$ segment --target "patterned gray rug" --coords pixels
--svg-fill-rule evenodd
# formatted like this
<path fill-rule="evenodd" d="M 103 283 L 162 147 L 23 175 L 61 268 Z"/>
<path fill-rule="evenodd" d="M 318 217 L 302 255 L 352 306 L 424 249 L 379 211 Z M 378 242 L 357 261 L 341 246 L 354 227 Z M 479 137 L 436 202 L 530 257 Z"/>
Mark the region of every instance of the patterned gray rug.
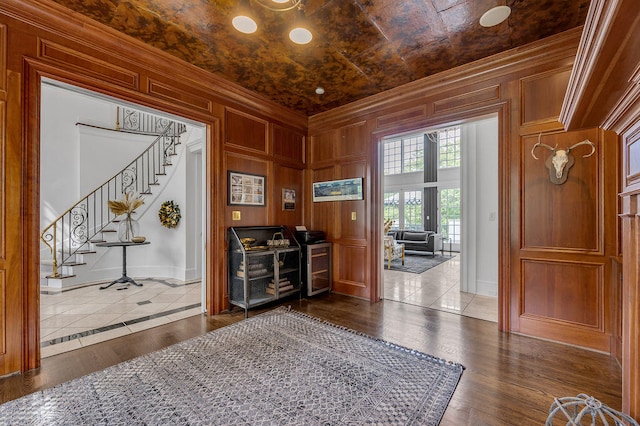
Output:
<path fill-rule="evenodd" d="M 392 260 L 391 265 L 391 270 L 394 270 L 413 273 L 420 274 L 434 267 L 455 257 L 447 254 L 443 256 L 438 254 L 434 256 L 427 255 L 405 254 L 405 262 L 404 266 L 401 259 Z M 384 267 L 386 271 L 388 267 L 388 261 L 385 261 Z"/>
<path fill-rule="evenodd" d="M 338 327 L 309 316 L 279 308 L 207 334 L 34 394 L 0 405 L 0 423 L 20 425 L 210 425 L 326 425 L 395 424 L 438 425 L 465 367 Z"/>

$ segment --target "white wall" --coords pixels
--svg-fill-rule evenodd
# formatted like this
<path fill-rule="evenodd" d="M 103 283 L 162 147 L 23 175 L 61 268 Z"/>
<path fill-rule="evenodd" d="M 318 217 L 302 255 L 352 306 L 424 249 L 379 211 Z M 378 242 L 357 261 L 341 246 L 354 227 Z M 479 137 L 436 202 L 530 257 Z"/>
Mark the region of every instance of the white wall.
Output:
<path fill-rule="evenodd" d="M 116 104 L 107 101 L 54 86 L 42 84 L 41 136 L 41 227 L 45 226 L 89 192 L 115 174 L 149 146 L 155 138 L 107 131 L 76 125 L 77 121 L 114 129 L 116 117 Z M 197 142 L 203 145 L 204 129 L 188 125 L 186 133 L 181 136 L 182 143 L 177 150 L 178 155 L 171 158 L 173 165 L 167 168 L 167 176 L 160 176 L 159 186 L 153 186 L 153 195 L 144 195 L 145 204 L 136 210 L 135 219 L 139 221 L 141 234 L 145 236 L 151 244 L 127 249 L 127 272 L 130 277 L 151 277 L 187 280 L 201 278 L 201 261 L 192 259 L 202 255 L 194 250 L 202 244 L 194 238 L 201 238 L 200 226 L 196 226 L 195 230 L 185 225 L 185 220 L 196 218 L 200 222 L 202 203 L 191 202 L 201 195 L 201 185 L 194 185 L 194 179 L 202 179 L 200 171 L 187 181 L 187 145 Z M 85 256 L 86 265 L 74 269 L 79 282 L 93 282 L 119 278 L 122 266 L 122 248 L 98 248 L 95 255 Z M 157 213 L 161 204 L 172 199 L 181 209 L 182 219 L 177 228 L 169 229 L 161 226 Z M 41 256 L 45 258 L 49 256 L 48 250 L 43 249 Z M 202 155 L 189 163 L 202 160 Z"/>
<path fill-rule="evenodd" d="M 80 178 L 81 162 L 80 157 L 80 127 L 75 124 L 81 122 L 108 127 L 113 127 L 116 119 L 116 111 L 109 104 L 78 93 L 72 93 L 67 90 L 47 84 L 41 84 L 41 142 L 40 146 L 41 164 L 40 188 L 41 192 L 41 228 L 47 225 L 76 202 L 82 196 L 78 182 Z"/>
<path fill-rule="evenodd" d="M 497 219 L 498 203 L 498 121 L 497 116 L 485 119 L 462 125 L 462 180 L 461 184 L 462 202 L 462 250 L 461 291 L 497 297 L 498 283 L 498 223 Z"/>

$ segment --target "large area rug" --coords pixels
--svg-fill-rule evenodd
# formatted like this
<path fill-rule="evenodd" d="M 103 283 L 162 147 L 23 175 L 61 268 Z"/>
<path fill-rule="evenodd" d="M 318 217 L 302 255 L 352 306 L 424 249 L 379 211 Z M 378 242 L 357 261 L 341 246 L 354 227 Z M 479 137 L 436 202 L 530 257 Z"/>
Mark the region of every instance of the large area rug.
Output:
<path fill-rule="evenodd" d="M 307 315 L 279 308 L 167 348 L 7 403 L 0 406 L 0 423 L 20 425 L 233 425 L 332 425 L 391 424 L 438 425 L 463 372 L 462 366 L 332 325 Z"/>
<path fill-rule="evenodd" d="M 391 270 L 420 274 L 436 266 L 453 258 L 455 256 L 443 255 L 436 255 L 432 257 L 428 255 L 405 254 L 405 262 L 404 266 L 401 259 L 392 260 L 391 265 Z M 388 270 L 388 261 L 385 261 L 384 266 L 385 270 Z"/>

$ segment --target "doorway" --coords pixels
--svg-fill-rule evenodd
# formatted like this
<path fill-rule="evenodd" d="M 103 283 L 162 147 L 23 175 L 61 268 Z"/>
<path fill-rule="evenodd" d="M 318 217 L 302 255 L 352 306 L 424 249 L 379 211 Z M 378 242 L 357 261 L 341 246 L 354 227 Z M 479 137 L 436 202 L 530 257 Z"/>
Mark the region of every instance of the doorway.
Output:
<path fill-rule="evenodd" d="M 68 249 L 57 249 L 55 258 L 60 258 L 60 280 L 49 280 L 53 250 L 41 243 L 41 285 L 40 308 L 41 356 L 45 357 L 202 313 L 206 292 L 203 232 L 205 197 L 203 172 L 206 146 L 204 124 L 122 101 L 49 79 L 43 79 L 41 84 L 40 159 L 41 230 L 71 209 L 73 221 L 57 228 L 56 239 L 80 250 L 70 258 Z M 150 244 L 121 251 L 118 247 L 102 248 L 96 246 L 96 241 L 117 241 L 116 222 L 110 223 L 108 218 L 95 218 L 98 209 L 92 203 L 117 199 L 130 190 L 145 201 L 136 212 L 141 232 Z M 180 134 L 174 146 L 163 139 L 158 143 L 161 149 L 155 151 L 164 165 L 153 165 L 149 160 L 131 161 L 138 155 L 142 156 L 159 136 L 141 122 L 150 120 L 165 129 L 169 122 L 179 123 Z M 160 207 L 168 202 L 177 207 L 180 217 L 174 226 L 162 226 L 159 217 Z M 125 169 L 121 179 L 116 181 L 117 190 L 110 186 L 88 202 L 75 203 L 86 198 L 105 182 Z M 118 283 L 108 288 L 100 289 L 124 272 L 142 286 Z M 147 168 L 144 173 L 134 174 L 131 170 Z"/>
<path fill-rule="evenodd" d="M 383 219 L 392 219 L 393 225 L 390 234 L 397 235 L 397 231 L 417 229 L 436 233 L 435 252 L 421 253 L 410 250 L 405 250 L 405 268 L 401 264 L 401 260 L 393 260 L 390 270 L 388 260 L 384 259 L 381 293 L 384 299 L 417 305 L 497 322 L 498 318 L 497 288 L 498 228 L 496 217 L 498 206 L 498 121 L 497 114 L 452 125 L 423 129 L 402 135 L 386 137 L 382 142 L 380 170 L 384 172 L 382 180 Z M 407 194 L 421 194 L 419 221 L 414 218 L 417 197 L 407 198 Z M 403 142 L 412 140 L 424 141 L 418 150 Z M 417 158 L 424 158 L 418 162 L 418 170 L 410 170 L 411 164 Z M 416 244 L 404 243 L 405 248 L 416 249 Z M 425 265 L 421 268 L 416 266 L 422 257 Z M 399 155 L 394 157 L 394 146 Z M 410 163 L 406 170 L 404 163 Z"/>

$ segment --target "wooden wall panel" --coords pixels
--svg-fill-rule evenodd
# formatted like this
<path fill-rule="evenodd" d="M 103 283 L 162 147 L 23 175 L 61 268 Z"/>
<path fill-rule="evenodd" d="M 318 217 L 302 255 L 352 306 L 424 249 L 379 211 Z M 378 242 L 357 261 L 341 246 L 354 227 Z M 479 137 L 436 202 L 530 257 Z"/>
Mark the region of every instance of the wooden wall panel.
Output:
<path fill-rule="evenodd" d="M 623 410 L 638 419 L 640 415 L 640 367 L 638 351 L 640 347 L 640 192 L 636 191 L 623 194 L 622 222 L 623 244 L 622 250 L 623 254 L 623 280 L 622 297 L 623 301 L 622 312 L 623 321 L 622 326 L 622 360 L 623 372 L 622 376 Z M 636 127 L 640 127 L 640 115 L 637 119 Z"/>
<path fill-rule="evenodd" d="M 265 197 L 266 206 L 248 206 L 228 205 L 228 198 L 224 223 L 230 226 L 257 226 L 272 225 L 270 218 L 268 213 L 274 201 L 273 197 Z M 266 182 L 266 194 L 273 194 L 273 182 L 270 176 L 271 165 L 269 161 L 261 160 L 244 155 L 232 153 L 225 153 L 225 170 L 265 176 Z M 240 212 L 240 220 L 233 220 L 232 215 L 234 211 Z M 225 188 L 228 188 L 228 181 L 225 177 Z"/>
<path fill-rule="evenodd" d="M 444 113 L 462 109 L 467 109 L 498 100 L 500 99 L 501 95 L 500 85 L 492 85 L 494 86 L 484 87 L 478 90 L 468 91 L 463 94 L 437 100 L 433 104 L 433 108 L 434 114 L 442 114 Z"/>
<path fill-rule="evenodd" d="M 337 148 L 338 158 L 343 159 L 354 156 L 362 156 L 367 154 L 371 142 L 368 139 L 369 133 L 366 122 L 360 122 L 358 123 L 343 127 L 340 131 L 340 138 L 337 144 Z"/>
<path fill-rule="evenodd" d="M 427 112 L 426 105 L 420 105 L 418 106 L 393 112 L 391 113 L 382 115 L 376 119 L 376 127 L 379 129 L 385 128 L 391 126 L 396 126 L 408 122 L 417 121 L 420 119 L 424 119 L 428 116 Z"/>
<path fill-rule="evenodd" d="M 6 315 L 6 306 L 7 296 L 6 292 L 5 265 L 6 260 L 5 243 L 6 238 L 5 225 L 5 183 L 3 178 L 0 182 L 0 357 L 7 356 L 6 340 L 7 336 L 6 324 L 7 320 Z M 6 114 L 5 101 L 0 101 L 0 178 L 5 176 L 5 140 Z M 5 45 L 6 37 L 2 37 L 6 34 L 6 27 L 0 27 L 0 28 L 0 61 L 1 63 L 4 51 L 3 46 Z M 0 81 L 5 81 L 5 73 L 3 69 L 0 69 Z M 8 373 L 4 370 L 3 374 Z"/>
<path fill-rule="evenodd" d="M 286 225 L 293 229 L 297 225 L 303 225 L 303 170 L 282 165 L 276 164 L 274 168 L 278 171 L 272 174 L 273 180 L 271 198 L 273 200 L 272 207 L 272 215 L 274 224 Z M 295 210 L 284 210 L 283 205 L 283 188 L 294 190 L 296 195 Z"/>
<path fill-rule="evenodd" d="M 599 330 L 603 329 L 604 307 L 602 302 L 603 294 L 603 265 L 588 265 L 580 263 L 545 261 L 530 261 L 524 260 L 522 269 L 523 275 L 522 283 L 523 287 L 523 293 L 522 316 L 535 316 L 549 320 L 566 321 L 578 326 L 593 328 Z"/>
<path fill-rule="evenodd" d="M 315 230 L 321 230 L 325 232 L 328 241 L 333 241 L 336 233 L 335 228 L 336 210 L 336 202 L 313 202 L 312 197 L 312 191 L 307 198 L 307 203 L 310 207 L 309 224 L 310 229 Z M 307 183 L 306 188 L 310 188 L 313 182 L 317 182 L 328 181 L 336 179 L 335 167 L 326 167 L 326 168 L 310 170 L 310 182 Z"/>
<path fill-rule="evenodd" d="M 288 160 L 295 164 L 303 165 L 305 162 L 305 136 L 302 132 L 284 127 L 277 124 L 272 124 L 272 133 L 273 153 L 274 157 L 283 160 Z"/>
<path fill-rule="evenodd" d="M 524 125 L 544 121 L 551 121 L 555 122 L 559 116 L 563 100 L 568 84 L 571 72 L 571 66 L 566 68 L 529 76 L 520 80 L 521 92 L 521 124 Z"/>
<path fill-rule="evenodd" d="M 211 113 L 213 106 L 212 101 L 196 94 L 192 87 L 183 85 L 179 85 L 174 82 L 170 84 L 165 84 L 150 78 L 148 82 L 147 92 L 161 99 L 164 99 L 172 103 L 176 103 L 188 108 L 198 110 L 207 113 Z"/>
<path fill-rule="evenodd" d="M 227 108 L 225 115 L 225 143 L 231 145 L 265 154 L 268 154 L 268 122 L 241 112 L 232 110 Z"/>
<path fill-rule="evenodd" d="M 139 89 L 139 74 L 96 57 L 82 53 L 75 49 L 68 48 L 52 41 L 41 39 L 38 54 L 40 58 L 74 70 L 93 77 L 135 90 Z"/>
<path fill-rule="evenodd" d="M 364 265 L 369 262 L 367 248 L 362 246 L 353 246 L 345 244 L 338 244 L 334 243 L 333 247 L 334 273 L 334 280 L 332 286 L 332 291 L 339 293 L 352 295 L 358 297 L 369 298 L 368 282 L 368 268 L 356 268 L 352 265 Z"/>
<path fill-rule="evenodd" d="M 6 81 L 7 59 L 7 29 L 6 25 L 0 24 L 0 91 L 4 92 L 6 89 Z"/>
<path fill-rule="evenodd" d="M 601 230 L 603 226 L 601 211 L 601 204 L 597 201 L 602 199 L 601 173 L 597 154 L 587 158 L 581 157 L 591 151 L 590 146 L 581 146 L 570 152 L 576 163 L 570 168 L 567 181 L 560 185 L 551 182 L 545 162 L 552 152 L 539 146 L 535 151 L 538 161 L 531 156 L 531 149 L 538 140 L 538 134 L 522 137 L 522 182 L 523 248 L 530 248 L 593 252 L 603 252 Z M 596 144 L 596 150 L 600 149 L 598 130 L 546 133 L 540 137 L 541 142 L 553 147 L 557 145 L 559 149 L 569 147 L 576 143 L 588 139 Z"/>
<path fill-rule="evenodd" d="M 337 228 L 336 233 L 336 237 L 341 239 L 356 240 L 366 243 L 367 217 L 367 205 L 366 200 L 348 200 L 344 201 L 336 202 L 336 222 Z M 361 177 L 366 178 L 366 162 L 362 161 L 360 162 L 348 163 L 340 166 L 340 171 L 338 179 L 344 179 Z M 363 192 L 366 194 L 369 183 L 365 178 L 363 182 Z"/>
<path fill-rule="evenodd" d="M 5 152 L 6 136 L 5 132 L 6 126 L 6 104 L 4 101 L 0 101 L 0 177 L 6 176 L 5 169 Z M 0 259 L 5 259 L 6 255 L 5 248 L 6 231 L 5 206 L 4 194 L 6 193 L 4 179 L 0 183 Z"/>
<path fill-rule="evenodd" d="M 309 153 L 310 156 L 309 163 L 312 167 L 317 163 L 327 162 L 335 159 L 336 146 L 340 138 L 340 129 L 335 129 L 333 130 L 313 135 L 309 139 L 309 146 L 310 144 Z"/>
<path fill-rule="evenodd" d="M 23 227 L 22 190 L 26 185 L 23 176 L 23 159 L 22 132 L 23 118 L 21 109 L 23 81 L 20 74 L 7 70 L 6 75 L 0 76 L 6 83 L 6 92 L 0 93 L 0 163 L 0 237 L 0 337 L 2 349 L 0 353 L 0 376 L 20 371 L 22 363 L 25 321 L 23 317 L 23 293 L 26 280 L 23 274 L 24 253 L 23 246 Z M 30 325 L 38 321 L 39 317 L 25 319 Z"/>

